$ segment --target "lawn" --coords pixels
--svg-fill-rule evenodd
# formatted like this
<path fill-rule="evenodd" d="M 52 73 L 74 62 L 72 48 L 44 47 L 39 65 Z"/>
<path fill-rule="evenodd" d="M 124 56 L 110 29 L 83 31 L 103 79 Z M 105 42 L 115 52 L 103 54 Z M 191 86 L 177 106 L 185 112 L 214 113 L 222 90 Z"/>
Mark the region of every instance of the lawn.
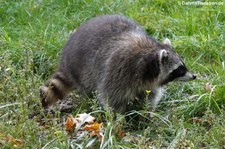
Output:
<path fill-rule="evenodd" d="M 184 1 L 144 0 L 137 1 L 133 0 L 107 0 L 103 1 L 93 0 L 0 0 L 0 7 L 0 148 L 116 148 L 184 148 L 225 148 L 225 51 L 225 0 L 214 0 L 224 5 L 187 5 Z M 197 74 L 197 80 L 184 83 L 175 82 L 168 85 L 164 96 L 152 118 L 146 117 L 147 110 L 131 111 L 124 115 L 111 116 L 110 112 L 101 110 L 95 97 L 85 97 L 75 91 L 71 97 L 77 107 L 69 113 L 61 113 L 56 109 L 54 114 L 50 113 L 46 114 L 42 108 L 39 96 L 39 88 L 56 70 L 62 48 L 70 36 L 78 27 L 89 19 L 103 14 L 121 14 L 133 19 L 144 27 L 148 34 L 160 41 L 167 37 L 171 40 L 174 48 L 183 58 L 188 68 Z M 102 140 L 95 136 L 91 137 L 88 131 L 79 136 L 77 131 L 67 133 L 65 123 L 69 114 L 76 115 L 87 112 L 94 116 L 98 123 L 102 123 L 104 139 Z M 30 113 L 38 112 L 40 113 L 31 118 Z"/>

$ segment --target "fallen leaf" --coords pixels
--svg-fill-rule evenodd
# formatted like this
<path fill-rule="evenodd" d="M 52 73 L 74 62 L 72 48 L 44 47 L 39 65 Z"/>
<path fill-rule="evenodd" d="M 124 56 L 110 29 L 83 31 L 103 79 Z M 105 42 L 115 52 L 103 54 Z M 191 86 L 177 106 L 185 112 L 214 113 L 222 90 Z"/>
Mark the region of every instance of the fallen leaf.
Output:
<path fill-rule="evenodd" d="M 23 141 L 20 139 L 16 139 L 11 136 L 10 137 L 9 135 L 5 138 L 6 142 L 13 144 L 14 147 L 21 147 L 23 145 Z"/>
<path fill-rule="evenodd" d="M 89 124 L 84 126 L 84 130 L 91 131 L 95 131 L 100 132 L 101 126 L 102 128 L 102 123 L 98 124 L 100 123 L 92 123 L 94 124 Z"/>
<path fill-rule="evenodd" d="M 104 124 L 100 123 L 94 122 L 95 118 L 86 113 L 82 113 L 84 114 L 78 114 L 77 118 L 75 118 L 71 115 L 69 115 L 65 124 L 66 126 L 66 131 L 70 133 L 73 133 L 75 130 L 76 128 L 76 133 L 79 137 L 86 132 L 87 133 L 89 133 L 89 136 L 96 136 L 101 140 L 99 141 L 103 141 L 104 136 L 102 131 L 103 127 L 101 126 Z M 87 125 L 82 125 L 85 124 Z"/>
<path fill-rule="evenodd" d="M 198 117 L 194 117 L 192 119 L 194 124 L 195 123 L 200 123 L 201 121 L 202 120 Z"/>
<path fill-rule="evenodd" d="M 74 131 L 74 130 L 76 126 L 76 121 L 71 114 L 70 116 L 69 114 L 69 118 L 68 116 L 65 126 L 66 124 L 66 131 L 70 131 L 68 132 Z"/>
<path fill-rule="evenodd" d="M 92 136 L 96 136 L 101 140 L 99 141 L 103 141 L 104 136 L 102 132 L 101 133 L 102 127 L 102 123 L 92 123 L 94 124 L 89 124 L 84 126 L 84 130 L 91 132 L 89 134 L 92 138 Z"/>
<path fill-rule="evenodd" d="M 103 139 L 104 137 L 104 136 L 102 132 L 91 131 L 89 134 L 91 137 L 96 136 L 98 137 L 101 142 L 105 139 Z"/>
<path fill-rule="evenodd" d="M 123 141 L 131 143 L 137 142 L 140 138 L 132 135 L 127 135 L 121 139 L 123 140 Z"/>
<path fill-rule="evenodd" d="M 126 134 L 123 128 L 123 125 L 120 123 L 115 123 L 115 126 L 114 133 L 117 137 L 118 139 L 122 139 Z"/>
<path fill-rule="evenodd" d="M 94 131 L 91 131 L 89 134 L 91 137 L 99 135 L 98 134 L 98 133 Z"/>
<path fill-rule="evenodd" d="M 75 118 L 71 115 L 69 115 L 69 117 L 67 119 L 66 124 L 65 122 L 66 127 L 66 131 L 74 131 L 75 128 L 78 129 L 85 123 L 93 123 L 95 119 L 95 118 L 86 113 L 82 113 L 84 114 L 78 114 L 78 116 L 79 117 Z"/>
<path fill-rule="evenodd" d="M 121 139 L 124 137 L 125 137 L 126 133 L 125 134 L 124 130 L 120 129 L 117 134 L 118 138 Z"/>
<path fill-rule="evenodd" d="M 95 119 L 95 118 L 86 113 L 82 113 L 84 114 L 78 114 L 78 117 L 74 119 L 78 120 L 78 122 L 87 123 L 93 123 Z"/>
<path fill-rule="evenodd" d="M 205 85 L 205 90 L 211 92 L 215 91 L 214 90 L 214 89 L 213 85 L 209 82 L 208 81 Z"/>
<path fill-rule="evenodd" d="M 102 143 L 104 140 L 104 136 L 102 132 L 101 131 L 98 135 L 98 137 Z"/>

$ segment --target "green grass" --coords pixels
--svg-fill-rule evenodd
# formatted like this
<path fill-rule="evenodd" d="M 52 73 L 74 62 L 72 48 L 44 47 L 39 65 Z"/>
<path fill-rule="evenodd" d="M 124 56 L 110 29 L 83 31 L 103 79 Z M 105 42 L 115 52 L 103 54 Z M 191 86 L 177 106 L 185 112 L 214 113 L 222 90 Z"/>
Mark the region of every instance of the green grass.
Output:
<path fill-rule="evenodd" d="M 74 98 L 80 107 L 73 111 L 74 115 L 85 112 L 92 112 L 99 122 L 103 122 L 105 129 L 105 141 L 101 146 L 107 148 L 147 148 L 151 147 L 162 148 L 225 148 L 225 125 L 224 121 L 225 115 L 225 14 L 225 3 L 221 6 L 189 6 L 181 5 L 175 0 L 170 1 L 158 0 L 154 1 L 112 0 L 101 1 L 89 0 L 9 0 L 0 2 L 0 122 L 0 148 L 9 148 L 16 147 L 14 143 L 5 141 L 5 136 L 9 135 L 23 141 L 23 145 L 18 147 L 23 148 L 68 148 L 72 147 L 81 148 L 89 147 L 96 148 L 100 147 L 100 142 L 95 138 L 86 137 L 80 141 L 77 139 L 71 141 L 65 133 L 65 127 L 57 124 L 64 119 L 59 116 L 52 117 L 46 116 L 44 119 L 46 122 L 40 126 L 40 119 L 36 118 L 32 119 L 28 119 L 28 115 L 34 111 L 41 110 L 39 95 L 39 88 L 54 72 L 57 66 L 61 50 L 72 32 L 87 20 L 96 16 L 106 14 L 123 14 L 135 20 L 144 27 L 149 34 L 159 40 L 167 37 L 171 39 L 173 46 L 179 54 L 183 57 L 186 64 L 192 71 L 197 73 L 198 79 L 194 81 L 185 83 L 173 83 L 168 85 L 166 93 L 156 112 L 154 117 L 150 120 L 144 116 L 146 111 L 132 111 L 134 116 L 128 116 L 122 115 L 113 120 L 107 112 L 98 111 L 99 107 L 96 100 L 85 98 L 78 100 Z M 214 92 L 206 91 L 204 86 L 208 81 L 214 86 Z M 117 133 L 119 128 L 123 128 L 127 135 L 126 137 L 120 138 Z"/>

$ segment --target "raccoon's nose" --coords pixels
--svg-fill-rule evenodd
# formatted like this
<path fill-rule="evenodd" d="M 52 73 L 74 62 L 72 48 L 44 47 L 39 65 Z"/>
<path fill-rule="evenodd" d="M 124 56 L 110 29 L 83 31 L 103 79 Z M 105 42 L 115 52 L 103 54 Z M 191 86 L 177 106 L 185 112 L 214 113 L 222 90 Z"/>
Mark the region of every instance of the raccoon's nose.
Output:
<path fill-rule="evenodd" d="M 197 77 L 197 75 L 195 74 L 193 74 L 193 79 L 196 79 Z"/>

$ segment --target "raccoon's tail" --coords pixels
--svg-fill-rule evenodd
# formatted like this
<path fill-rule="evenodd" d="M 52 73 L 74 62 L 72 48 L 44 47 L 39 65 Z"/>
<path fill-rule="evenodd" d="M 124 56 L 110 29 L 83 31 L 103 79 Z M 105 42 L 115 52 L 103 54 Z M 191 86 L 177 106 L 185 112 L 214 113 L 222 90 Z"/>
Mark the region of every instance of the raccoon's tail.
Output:
<path fill-rule="evenodd" d="M 71 91 L 72 87 L 72 83 L 66 80 L 68 79 L 63 74 L 62 72 L 56 72 L 49 81 L 47 81 L 45 85 L 40 87 L 40 94 L 42 105 L 44 108 L 48 108 L 49 106 L 53 104 L 60 99 L 60 100 L 62 99 Z"/>

